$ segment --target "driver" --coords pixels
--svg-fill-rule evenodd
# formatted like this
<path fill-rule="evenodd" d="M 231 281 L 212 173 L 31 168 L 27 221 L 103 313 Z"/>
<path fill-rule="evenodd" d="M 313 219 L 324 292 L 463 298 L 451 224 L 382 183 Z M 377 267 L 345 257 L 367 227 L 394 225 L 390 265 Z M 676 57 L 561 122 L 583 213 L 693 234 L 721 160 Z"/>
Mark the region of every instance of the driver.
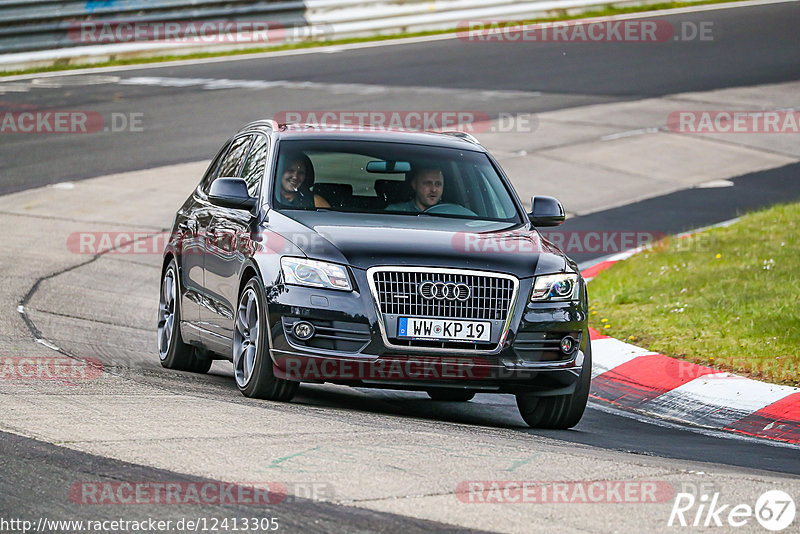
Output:
<path fill-rule="evenodd" d="M 386 207 L 387 211 L 422 212 L 440 203 L 442 197 L 444 181 L 441 170 L 431 167 L 423 167 L 413 171 L 409 180 L 409 184 L 414 193 L 413 198 L 405 202 L 392 204 Z"/>

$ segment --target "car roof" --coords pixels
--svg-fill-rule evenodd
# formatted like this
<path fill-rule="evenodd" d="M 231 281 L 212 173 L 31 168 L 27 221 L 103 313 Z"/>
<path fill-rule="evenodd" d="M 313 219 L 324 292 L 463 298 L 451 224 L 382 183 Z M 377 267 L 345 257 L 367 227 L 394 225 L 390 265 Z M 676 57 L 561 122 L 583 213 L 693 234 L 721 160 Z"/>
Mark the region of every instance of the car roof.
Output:
<path fill-rule="evenodd" d="M 294 140 L 299 139 L 369 141 L 392 142 L 424 145 L 475 151 L 480 152 L 488 152 L 470 133 L 459 131 L 449 131 L 439 132 L 396 130 L 384 128 L 374 128 L 366 126 L 351 127 L 346 125 L 280 124 L 268 119 L 251 122 L 239 130 L 238 134 L 250 131 L 257 131 L 267 134 L 272 134 L 283 140 Z"/>

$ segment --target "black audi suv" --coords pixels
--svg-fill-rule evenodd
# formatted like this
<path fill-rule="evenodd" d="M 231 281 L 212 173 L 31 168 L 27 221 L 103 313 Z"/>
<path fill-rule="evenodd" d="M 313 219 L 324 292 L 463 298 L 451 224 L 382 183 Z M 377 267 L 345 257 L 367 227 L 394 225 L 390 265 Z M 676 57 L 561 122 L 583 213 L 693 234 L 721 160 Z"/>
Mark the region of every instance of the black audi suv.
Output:
<path fill-rule="evenodd" d="M 587 325 L 587 289 L 575 263 L 538 233 L 536 227 L 559 225 L 565 218 L 561 204 L 551 197 L 535 196 L 528 214 L 496 160 L 471 136 L 461 132 L 427 133 L 277 124 L 266 119 L 248 124 L 222 146 L 195 190 L 178 210 L 163 260 L 158 321 L 158 350 L 163 367 L 205 373 L 215 358 L 231 360 L 238 389 L 247 397 L 289 401 L 304 382 L 426 391 L 434 401 L 469 401 L 477 393 L 514 393 L 523 419 L 533 427 L 568 428 L 578 423 L 585 409 L 591 377 L 591 348 Z"/>

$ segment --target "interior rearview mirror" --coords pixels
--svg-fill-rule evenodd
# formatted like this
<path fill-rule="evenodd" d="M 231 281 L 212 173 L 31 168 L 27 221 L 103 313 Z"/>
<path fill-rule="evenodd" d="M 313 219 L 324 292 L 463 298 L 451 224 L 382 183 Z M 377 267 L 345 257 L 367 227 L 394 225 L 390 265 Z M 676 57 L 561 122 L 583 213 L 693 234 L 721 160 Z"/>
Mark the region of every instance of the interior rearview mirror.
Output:
<path fill-rule="evenodd" d="M 386 161 L 374 160 L 368 162 L 366 166 L 367 172 L 374 173 L 405 173 L 410 172 L 411 168 L 410 162 L 404 161 Z"/>

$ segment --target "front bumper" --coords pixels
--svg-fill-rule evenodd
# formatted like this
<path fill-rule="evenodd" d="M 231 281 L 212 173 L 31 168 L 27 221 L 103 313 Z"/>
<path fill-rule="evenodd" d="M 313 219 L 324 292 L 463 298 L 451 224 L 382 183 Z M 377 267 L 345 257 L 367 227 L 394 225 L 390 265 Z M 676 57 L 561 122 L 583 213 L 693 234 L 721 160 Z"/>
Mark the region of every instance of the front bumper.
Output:
<path fill-rule="evenodd" d="M 398 347 L 386 342 L 386 325 L 370 292 L 366 271 L 354 270 L 356 290 L 351 292 L 318 289 L 282 284 L 267 292 L 271 354 L 276 376 L 292 380 L 308 382 L 328 382 L 359 386 L 425 390 L 435 388 L 453 388 L 497 392 L 537 392 L 543 396 L 572 393 L 585 361 L 589 342 L 585 302 L 528 303 L 533 278 L 520 279 L 515 302 L 500 343 L 490 351 L 460 347 L 427 349 Z M 298 321 L 306 321 L 315 325 L 316 335 L 305 342 L 293 334 L 293 325 Z M 578 347 L 570 354 L 559 353 L 558 342 L 564 334 L 578 339 Z"/>

